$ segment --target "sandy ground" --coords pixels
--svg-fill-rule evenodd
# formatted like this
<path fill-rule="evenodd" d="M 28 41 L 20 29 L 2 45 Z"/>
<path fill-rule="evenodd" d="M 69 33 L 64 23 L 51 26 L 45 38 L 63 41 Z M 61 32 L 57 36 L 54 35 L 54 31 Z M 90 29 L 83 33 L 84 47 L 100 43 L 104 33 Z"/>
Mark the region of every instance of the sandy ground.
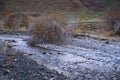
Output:
<path fill-rule="evenodd" d="M 64 75 L 70 77 L 70 79 L 68 80 L 119 80 L 120 78 L 120 42 L 109 40 L 101 40 L 86 36 L 79 36 L 75 38 L 68 39 L 68 41 L 67 45 L 63 45 L 45 44 L 38 44 L 38 46 L 44 47 L 42 48 L 29 46 L 26 42 L 26 40 L 30 38 L 30 36 L 24 36 L 26 35 L 21 36 L 9 35 L 1 35 L 0 38 L 0 40 L 2 40 L 10 42 L 13 46 L 12 48 L 21 52 L 26 53 L 23 55 L 25 55 L 33 60 L 39 64 L 42 64 L 49 69 L 51 69 L 63 74 Z M 57 79 L 56 79 L 54 80 L 59 80 Z"/>

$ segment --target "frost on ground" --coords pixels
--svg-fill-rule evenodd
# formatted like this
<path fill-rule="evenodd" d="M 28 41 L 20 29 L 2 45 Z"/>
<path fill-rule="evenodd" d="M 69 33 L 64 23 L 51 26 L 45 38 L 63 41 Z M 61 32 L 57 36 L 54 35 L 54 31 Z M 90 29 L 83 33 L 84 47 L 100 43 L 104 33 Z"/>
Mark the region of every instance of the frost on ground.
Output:
<path fill-rule="evenodd" d="M 0 39 L 0 80 L 68 80 L 70 79 L 66 77 L 62 74 L 59 74 L 59 73 L 53 70 L 51 70 L 41 64 L 39 64 L 35 61 L 29 58 L 28 56 L 24 55 L 24 53 L 17 51 L 16 51 L 9 46 L 11 46 L 8 41 L 1 41 Z"/>
<path fill-rule="evenodd" d="M 32 59 L 36 61 L 38 62 L 36 63 L 42 64 L 48 68 L 56 71 L 70 77 L 71 79 L 72 80 L 119 80 L 120 78 L 120 42 L 109 41 L 109 42 L 105 40 L 98 40 L 90 37 L 82 36 L 84 37 L 74 38 L 66 45 L 58 46 L 59 45 L 47 44 L 41 44 L 37 45 L 42 47 L 32 47 L 28 46 L 25 40 L 30 37 L 27 36 L 1 36 L 0 39 L 9 40 L 7 41 L 14 40 L 16 41 L 11 44 L 14 45 L 14 49 L 18 50 L 25 53 L 24 55 L 28 56 Z"/>

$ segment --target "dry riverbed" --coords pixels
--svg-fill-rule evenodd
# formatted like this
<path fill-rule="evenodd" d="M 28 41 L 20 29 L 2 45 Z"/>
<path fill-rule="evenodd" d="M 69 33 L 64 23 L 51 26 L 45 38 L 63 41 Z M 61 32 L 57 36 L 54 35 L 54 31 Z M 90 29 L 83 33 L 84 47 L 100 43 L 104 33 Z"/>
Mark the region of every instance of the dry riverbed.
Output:
<path fill-rule="evenodd" d="M 43 65 L 44 64 L 39 64 L 35 61 L 31 59 L 27 56 L 26 57 L 25 53 L 17 51 L 13 49 L 11 49 L 12 45 L 8 42 L 9 40 L 6 41 L 0 40 L 0 80 L 69 80 L 69 78 L 68 78 L 62 74 L 61 74 L 54 70 L 51 70 Z"/>
<path fill-rule="evenodd" d="M 2 61 L 5 60 L 9 57 L 7 53 L 1 52 L 0 57 L 0 65 L 2 65 L 3 66 L 1 69 L 4 71 L 0 72 L 0 78 L 3 80 L 10 80 L 10 78 L 13 80 L 60 80 L 120 80 L 120 42 L 109 40 L 101 40 L 89 37 L 90 36 L 78 36 L 75 38 L 68 39 L 69 42 L 65 45 L 44 44 L 39 44 L 37 45 L 42 47 L 32 47 L 27 44 L 26 40 L 30 38 L 31 37 L 26 35 L 21 36 L 9 35 L 1 35 L 0 38 L 0 42 L 1 40 L 9 43 L 10 45 L 5 47 L 11 48 L 9 49 L 11 50 L 13 49 L 18 51 L 20 55 L 16 56 L 15 54 L 15 58 L 13 55 L 13 67 L 9 69 L 9 67 L 4 68 L 3 64 L 7 64 Z M 13 52 L 12 50 L 11 52 L 7 52 L 10 54 L 14 53 Z M 1 50 L 0 51 L 5 51 L 5 49 Z M 34 74 L 36 75 L 32 74 L 32 70 Z M 64 77 L 67 76 L 69 77 Z M 46 79 L 41 79 L 44 78 Z M 5 74 L 4 72 L 5 70 Z"/>

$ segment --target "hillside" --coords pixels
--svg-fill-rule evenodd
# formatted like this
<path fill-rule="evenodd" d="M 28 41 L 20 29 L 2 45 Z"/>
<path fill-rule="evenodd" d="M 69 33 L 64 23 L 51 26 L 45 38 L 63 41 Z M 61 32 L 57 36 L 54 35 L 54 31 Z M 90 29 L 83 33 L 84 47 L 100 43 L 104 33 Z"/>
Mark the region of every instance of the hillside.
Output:
<path fill-rule="evenodd" d="M 17 11 L 17 12 L 20 11 L 18 12 L 25 11 L 39 11 L 54 10 L 63 10 L 67 11 L 72 10 L 84 10 L 86 8 L 93 8 L 97 7 L 98 8 L 102 6 L 117 7 L 115 6 L 119 7 L 119 0 L 99 0 L 101 1 L 97 0 L 0 0 L 0 11 L 12 11 L 10 12 Z"/>
<path fill-rule="evenodd" d="M 12 1 L 6 0 L 2 0 L 4 1 L 0 1 L 1 7 L 3 9 L 9 11 L 37 11 L 52 10 L 69 10 L 80 9 L 84 7 L 79 0 L 50 0 L 52 1 L 48 0 L 28 0 L 30 1 L 26 0 L 10 0 Z"/>

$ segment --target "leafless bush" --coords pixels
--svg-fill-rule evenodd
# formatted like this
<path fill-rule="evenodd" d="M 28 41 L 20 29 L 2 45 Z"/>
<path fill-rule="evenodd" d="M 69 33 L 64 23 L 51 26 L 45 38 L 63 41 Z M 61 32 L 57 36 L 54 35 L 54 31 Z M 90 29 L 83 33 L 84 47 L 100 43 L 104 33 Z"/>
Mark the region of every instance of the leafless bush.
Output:
<path fill-rule="evenodd" d="M 66 38 L 68 37 L 66 29 L 67 24 L 66 23 L 66 22 L 60 15 L 56 14 L 50 14 L 48 15 L 41 16 L 38 18 L 36 18 L 30 28 L 30 32 L 32 32 L 32 37 L 29 41 L 30 44 L 41 43 L 47 43 L 60 44 L 64 44 L 66 42 Z"/>

